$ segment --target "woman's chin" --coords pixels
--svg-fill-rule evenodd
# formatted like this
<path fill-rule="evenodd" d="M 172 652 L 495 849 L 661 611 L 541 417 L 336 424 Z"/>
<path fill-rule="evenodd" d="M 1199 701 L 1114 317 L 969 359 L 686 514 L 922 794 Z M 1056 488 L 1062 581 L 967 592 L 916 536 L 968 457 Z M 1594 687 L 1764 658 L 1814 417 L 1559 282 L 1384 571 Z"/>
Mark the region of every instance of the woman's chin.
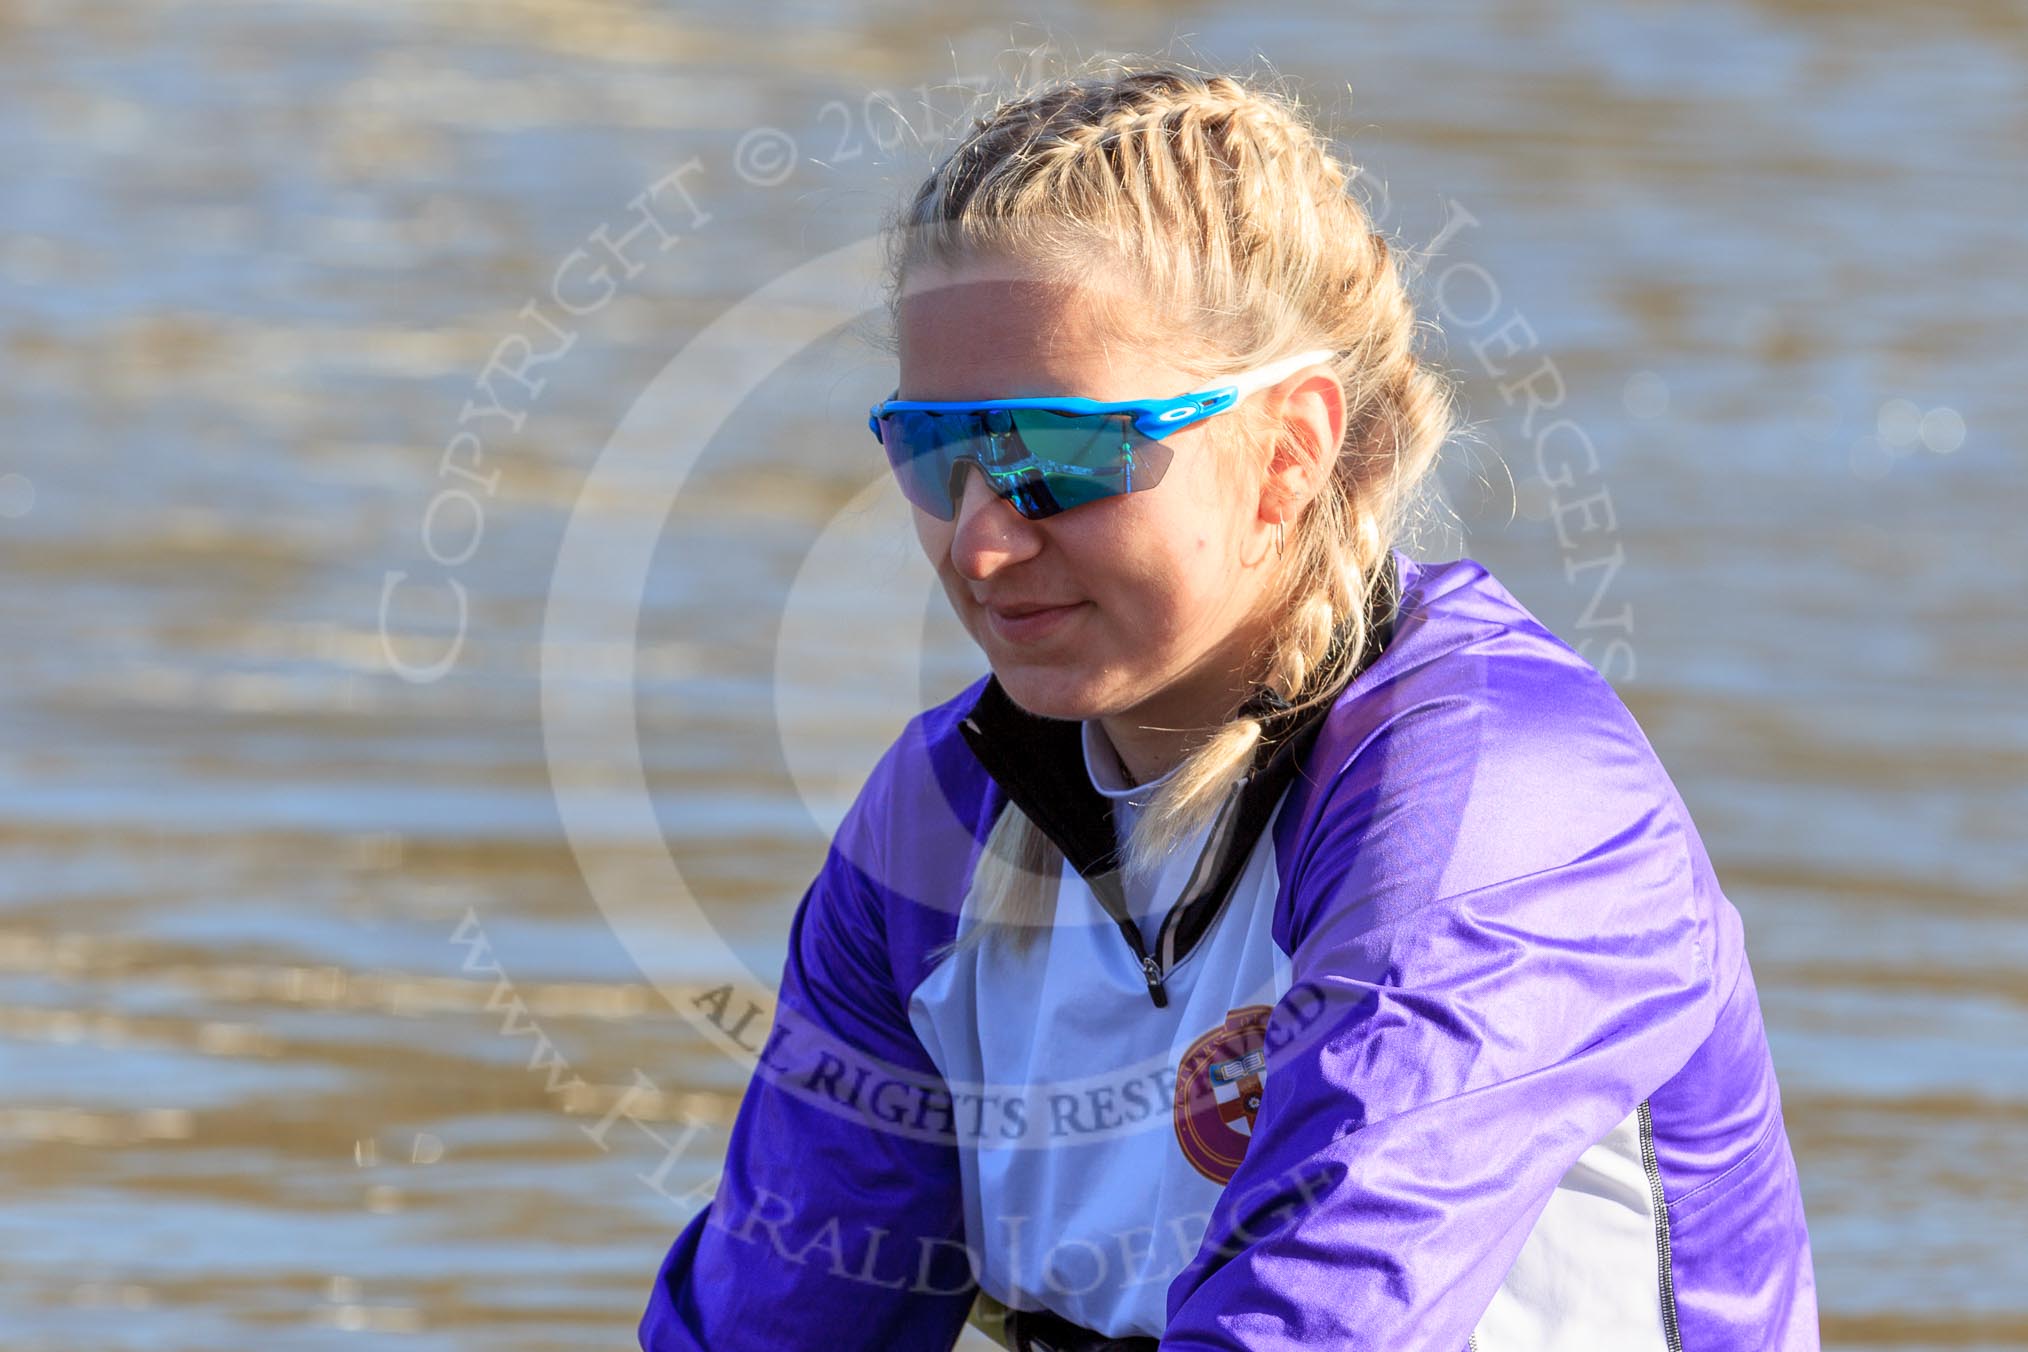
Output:
<path fill-rule="evenodd" d="M 1069 720 L 1085 720 L 1109 712 L 1101 682 L 1086 670 L 1034 663 L 994 663 L 995 675 L 1008 696 L 1025 711 L 1036 716 Z"/>

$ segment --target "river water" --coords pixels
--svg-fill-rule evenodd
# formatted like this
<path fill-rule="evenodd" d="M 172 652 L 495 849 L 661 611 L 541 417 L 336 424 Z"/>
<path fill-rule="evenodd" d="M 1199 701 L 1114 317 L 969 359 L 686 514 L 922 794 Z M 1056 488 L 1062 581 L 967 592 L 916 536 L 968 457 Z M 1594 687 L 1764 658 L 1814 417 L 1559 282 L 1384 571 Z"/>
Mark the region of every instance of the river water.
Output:
<path fill-rule="evenodd" d="M 1422 291 L 1473 419 L 1416 554 L 1475 557 L 1614 681 L 1675 777 L 1747 929 L 1811 1222 L 1827 1346 L 1888 1349 L 2028 1347 L 2028 799 L 2026 343 L 2028 19 L 2018 5 L 1849 3 L 1036 6 L 1019 26 L 967 5 L 252 4 L 0 0 L 0 1302 L 4 1348 L 626 1347 L 660 1255 L 708 1182 L 746 1072 L 671 1002 L 780 964 L 785 927 L 840 808 L 906 716 L 982 670 L 933 595 L 862 421 L 894 375 L 867 322 L 866 241 L 979 89 L 1091 52 L 1164 48 L 1230 70 L 1263 53 L 1330 121 L 1396 246 L 1428 258 Z M 1514 379 L 1542 369 L 1599 458 L 1550 486 Z"/>

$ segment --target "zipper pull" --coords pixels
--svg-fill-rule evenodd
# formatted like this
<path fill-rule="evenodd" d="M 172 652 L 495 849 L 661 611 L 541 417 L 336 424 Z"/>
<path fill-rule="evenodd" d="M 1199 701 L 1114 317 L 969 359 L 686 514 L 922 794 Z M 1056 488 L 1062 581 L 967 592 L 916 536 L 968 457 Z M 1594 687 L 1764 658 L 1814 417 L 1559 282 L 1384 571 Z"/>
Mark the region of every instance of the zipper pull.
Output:
<path fill-rule="evenodd" d="M 1160 965 L 1154 956 L 1144 956 L 1140 961 L 1154 1005 L 1159 1008 L 1165 1007 L 1168 1003 Z"/>

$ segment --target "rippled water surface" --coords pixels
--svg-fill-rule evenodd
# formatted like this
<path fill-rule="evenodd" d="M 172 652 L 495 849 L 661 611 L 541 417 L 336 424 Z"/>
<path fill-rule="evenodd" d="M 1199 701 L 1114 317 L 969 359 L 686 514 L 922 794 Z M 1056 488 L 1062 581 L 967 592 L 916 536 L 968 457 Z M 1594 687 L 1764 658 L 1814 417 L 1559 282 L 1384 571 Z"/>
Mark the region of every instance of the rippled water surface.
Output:
<path fill-rule="evenodd" d="M 1030 47 L 1149 50 L 1182 33 L 1204 62 L 1240 68 L 1261 51 L 1328 113 L 1400 248 L 1435 249 L 1423 286 L 1478 432 L 1444 471 L 1449 508 L 1419 552 L 1476 557 L 1614 680 L 1676 778 L 1747 929 L 1805 1186 L 1830 1346 L 1953 1348 L 2028 1346 L 2028 844 L 2028 623 L 2027 345 L 2028 22 L 2018 4 L 1330 5 L 1035 8 L 1019 29 L 962 7 L 508 3 L 0 3 L 0 1175 L 0 1344 L 10 1348 L 624 1347 L 658 1261 L 719 1153 L 744 1074 L 668 1002 L 781 960 L 783 929 L 841 805 L 905 717 L 981 669 L 933 596 L 862 423 L 893 369 L 867 332 L 864 243 L 978 85 L 1018 72 Z M 1538 459 L 1518 380 L 1546 363 L 1599 460 Z M 672 243 L 628 232 L 648 191 Z"/>

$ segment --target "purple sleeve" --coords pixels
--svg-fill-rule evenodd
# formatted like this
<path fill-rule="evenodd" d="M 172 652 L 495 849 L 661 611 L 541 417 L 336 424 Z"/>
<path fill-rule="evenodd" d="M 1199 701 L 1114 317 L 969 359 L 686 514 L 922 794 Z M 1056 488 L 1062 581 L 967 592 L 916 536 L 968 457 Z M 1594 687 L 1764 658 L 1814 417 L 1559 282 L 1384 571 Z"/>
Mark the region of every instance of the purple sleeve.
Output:
<path fill-rule="evenodd" d="M 1488 665 L 1484 686 L 1435 698 L 1393 697 L 1398 711 L 1346 742 L 1359 750 L 1303 810 L 1313 815 L 1299 855 L 1285 864 L 1286 915 L 1278 918 L 1294 982 L 1269 1022 L 1263 1099 L 1245 1158 L 1214 1209 L 1201 1249 L 1170 1288 L 1164 1349 L 1464 1349 L 1558 1183 L 1577 1160 L 1688 1061 L 1713 1026 L 1715 1011 L 1705 887 L 1686 844 L 1687 819 L 1635 723 L 1601 679 Z"/>
<path fill-rule="evenodd" d="M 874 880 L 883 871 L 866 848 L 869 793 L 862 793 L 794 916 L 775 1020 L 734 1122 L 716 1196 L 681 1232 L 660 1269 L 638 1336 L 645 1352 L 880 1348 L 948 1352 L 970 1309 L 977 1282 L 965 1243 L 959 1172 L 942 1080 L 913 1032 L 893 973 L 888 926 L 893 898 Z M 868 786 L 873 795 L 891 767 L 884 763 Z"/>

